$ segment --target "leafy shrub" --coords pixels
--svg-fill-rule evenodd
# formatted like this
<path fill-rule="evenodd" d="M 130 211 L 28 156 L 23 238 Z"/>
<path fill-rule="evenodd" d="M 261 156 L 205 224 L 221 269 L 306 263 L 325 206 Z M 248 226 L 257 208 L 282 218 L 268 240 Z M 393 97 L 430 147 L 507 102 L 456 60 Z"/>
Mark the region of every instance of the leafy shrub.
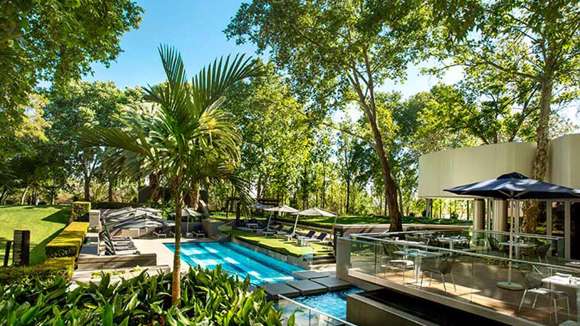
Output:
<path fill-rule="evenodd" d="M 30 279 L 35 278 L 44 279 L 59 275 L 63 277 L 68 277 L 67 272 L 62 265 L 58 266 L 50 264 L 49 265 L 43 264 L 44 265 L 28 266 L 12 266 L 8 267 L 0 268 L 0 288 L 5 285 L 15 282 L 20 282 L 25 279 Z M 74 265 L 74 259 L 73 262 Z"/>
<path fill-rule="evenodd" d="M 81 284 L 74 290 L 66 292 L 69 283 L 61 277 L 53 277 L 48 279 L 28 278 L 0 288 L 0 325 L 34 325 L 39 324 L 62 325 L 232 325 L 282 325 L 281 315 L 267 299 L 262 289 L 251 291 L 249 278 L 242 282 L 218 268 L 214 270 L 192 269 L 182 277 L 182 300 L 179 308 L 171 305 L 171 273 L 149 276 L 144 272 L 135 278 L 112 283 L 109 274 L 104 274 L 99 284 L 93 283 Z M 293 326 L 293 318 L 287 323 Z"/>
<path fill-rule="evenodd" d="M 71 222 L 73 221 L 77 221 L 86 214 L 88 214 L 91 209 L 91 202 L 86 202 L 76 201 L 72 203 Z"/>
<path fill-rule="evenodd" d="M 46 256 L 50 258 L 55 257 L 64 257 L 77 256 L 85 236 L 88 230 L 89 223 L 85 222 L 73 222 L 66 226 L 60 234 L 47 244 L 45 251 L 46 251 Z"/>
<path fill-rule="evenodd" d="M 95 202 L 90 205 L 94 209 L 117 209 L 136 206 L 139 204 L 134 203 L 114 202 Z"/>

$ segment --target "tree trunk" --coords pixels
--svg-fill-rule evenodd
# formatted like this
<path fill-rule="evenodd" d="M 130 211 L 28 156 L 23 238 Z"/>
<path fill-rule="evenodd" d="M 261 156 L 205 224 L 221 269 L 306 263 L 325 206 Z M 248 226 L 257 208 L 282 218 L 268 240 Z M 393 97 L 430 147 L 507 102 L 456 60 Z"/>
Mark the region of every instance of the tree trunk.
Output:
<path fill-rule="evenodd" d="M 113 178 L 109 178 L 108 183 L 108 202 L 113 202 Z"/>
<path fill-rule="evenodd" d="M 390 218 L 390 224 L 389 231 L 393 232 L 398 231 L 402 231 L 402 227 L 401 216 L 397 199 L 397 187 L 391 175 L 391 168 L 384 148 L 384 144 L 375 118 L 368 117 L 375 141 L 375 151 L 376 151 L 380 161 L 384 186 L 385 200 L 386 207 Z"/>
<path fill-rule="evenodd" d="M 553 88 L 553 79 L 550 73 L 542 79 L 541 85 L 540 104 L 540 113 L 536 135 L 537 144 L 533 166 L 533 178 L 539 180 L 544 180 L 547 172 L 549 155 L 549 121 L 551 113 L 551 104 Z M 535 233 L 538 222 L 538 216 L 540 212 L 538 202 L 525 202 L 523 206 L 524 218 L 523 228 L 525 233 Z"/>
<path fill-rule="evenodd" d="M 199 205 L 199 186 L 198 184 L 194 184 L 192 187 L 192 189 L 190 195 L 190 207 L 195 211 L 198 209 Z"/>
<path fill-rule="evenodd" d="M 90 185 L 91 179 L 89 176 L 85 175 L 84 178 L 84 199 L 85 201 L 89 201 L 91 200 L 90 195 Z"/>
<path fill-rule="evenodd" d="M 180 271 L 181 267 L 180 254 L 181 227 L 182 211 L 182 203 L 181 192 L 179 184 L 179 180 L 174 187 L 175 191 L 175 237 L 175 245 L 173 266 L 172 281 L 172 304 L 177 306 L 179 303 L 181 295 L 180 286 Z"/>
<path fill-rule="evenodd" d="M 29 188 L 29 186 L 27 185 L 22 195 L 21 200 L 21 205 L 24 205 L 25 203 L 26 198 Z"/>
<path fill-rule="evenodd" d="M 347 178 L 346 181 L 346 204 L 345 202 L 346 213 L 349 214 L 350 212 L 350 191 L 351 193 L 350 184 L 350 178 Z"/>

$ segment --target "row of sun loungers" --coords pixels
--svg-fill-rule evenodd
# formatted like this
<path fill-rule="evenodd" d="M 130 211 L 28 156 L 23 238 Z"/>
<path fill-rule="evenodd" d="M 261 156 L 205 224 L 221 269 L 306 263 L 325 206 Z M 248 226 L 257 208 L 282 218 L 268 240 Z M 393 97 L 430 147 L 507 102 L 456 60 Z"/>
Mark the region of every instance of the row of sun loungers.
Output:
<path fill-rule="evenodd" d="M 300 238 L 305 241 L 310 242 L 326 243 L 330 243 L 329 237 L 329 233 L 322 232 L 317 235 L 315 231 L 311 230 L 307 233 L 303 234 L 298 232 L 293 232 L 293 227 L 291 226 L 285 228 L 283 224 L 278 224 L 270 227 L 266 226 L 262 226 L 256 222 L 250 221 L 244 226 L 239 226 L 238 229 L 244 231 L 251 232 L 255 232 L 259 234 L 278 236 L 286 237 L 288 239 L 296 239 Z"/>

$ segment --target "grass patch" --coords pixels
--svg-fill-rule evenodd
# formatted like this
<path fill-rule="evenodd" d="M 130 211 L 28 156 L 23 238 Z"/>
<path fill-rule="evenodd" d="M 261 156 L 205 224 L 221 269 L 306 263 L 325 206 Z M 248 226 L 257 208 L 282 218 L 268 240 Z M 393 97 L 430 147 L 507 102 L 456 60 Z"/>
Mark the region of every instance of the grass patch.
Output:
<path fill-rule="evenodd" d="M 286 255 L 289 255 L 299 257 L 310 254 L 317 255 L 324 255 L 332 252 L 332 248 L 328 246 L 316 243 L 312 243 L 308 246 L 304 247 L 300 247 L 296 245 L 296 241 L 287 241 L 286 239 L 271 237 L 266 237 L 261 235 L 257 235 L 254 233 L 237 230 L 231 230 L 226 232 L 245 242 Z"/>
<path fill-rule="evenodd" d="M 45 250 L 46 244 L 52 240 L 65 226 L 70 216 L 70 209 L 64 207 L 46 206 L 42 207 L 26 206 L 0 206 L 0 258 L 3 259 L 6 241 L 13 239 L 13 230 L 30 230 L 31 244 L 30 263 L 33 265 L 41 263 L 46 259 Z"/>

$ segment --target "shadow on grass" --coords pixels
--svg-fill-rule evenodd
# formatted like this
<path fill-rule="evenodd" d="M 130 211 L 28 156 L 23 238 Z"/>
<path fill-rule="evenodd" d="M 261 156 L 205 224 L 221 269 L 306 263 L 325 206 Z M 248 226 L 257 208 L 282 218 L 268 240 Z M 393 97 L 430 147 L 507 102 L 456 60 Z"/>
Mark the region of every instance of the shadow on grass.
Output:
<path fill-rule="evenodd" d="M 64 209 L 64 208 L 59 211 L 45 217 L 41 220 L 45 221 L 57 223 L 66 224 L 67 223 L 70 216 L 70 209 Z"/>
<path fill-rule="evenodd" d="M 63 223 L 63 227 L 59 229 L 46 238 L 41 242 L 37 244 L 31 244 L 31 248 L 33 248 L 30 253 L 30 264 L 33 265 L 40 264 L 46 259 L 45 250 L 47 244 L 60 234 L 65 225 Z"/>

